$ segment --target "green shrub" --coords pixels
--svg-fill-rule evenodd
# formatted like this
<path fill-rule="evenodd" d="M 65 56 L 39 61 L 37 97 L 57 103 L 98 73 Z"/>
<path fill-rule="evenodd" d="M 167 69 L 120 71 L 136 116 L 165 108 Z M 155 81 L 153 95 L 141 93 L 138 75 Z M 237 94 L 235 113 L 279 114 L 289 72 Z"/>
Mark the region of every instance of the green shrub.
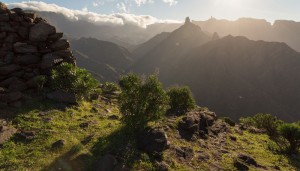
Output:
<path fill-rule="evenodd" d="M 56 90 L 62 90 L 67 92 L 76 94 L 77 98 L 83 98 L 88 99 L 92 93 L 93 93 L 98 89 L 98 85 L 99 85 L 98 81 L 92 77 L 92 76 L 87 70 L 79 68 L 71 64 L 67 63 L 63 63 L 58 66 L 57 66 L 52 70 L 51 79 L 52 88 Z"/>
<path fill-rule="evenodd" d="M 41 91 L 46 83 L 47 83 L 47 77 L 43 75 L 39 75 L 41 76 L 38 76 L 35 78 L 37 83 L 37 87 L 38 91 Z"/>
<path fill-rule="evenodd" d="M 122 77 L 119 83 L 122 91 L 119 97 L 119 104 L 120 110 L 123 115 L 123 120 L 126 125 L 130 128 L 137 130 L 144 128 L 149 121 L 154 121 L 160 118 L 165 112 L 168 102 L 168 97 L 161 84 L 158 80 L 156 75 L 152 75 L 147 78 L 143 80 L 138 76 L 131 73 Z"/>
<path fill-rule="evenodd" d="M 297 153 L 297 149 L 299 148 L 300 142 L 300 126 L 296 124 L 285 123 L 285 124 L 280 125 L 278 128 L 279 135 L 280 135 L 284 138 L 289 142 L 288 151 L 290 153 Z"/>
<path fill-rule="evenodd" d="M 104 93 L 113 93 L 119 91 L 120 91 L 120 87 L 116 84 L 112 82 L 105 82 L 102 87 L 103 94 Z"/>
<path fill-rule="evenodd" d="M 176 111 L 185 112 L 194 108 L 195 108 L 195 101 L 189 88 L 187 87 L 173 87 L 168 90 L 167 95 L 168 95 L 170 99 L 170 103 L 169 103 L 171 112 L 172 111 Z"/>
<path fill-rule="evenodd" d="M 222 120 L 227 123 L 227 124 L 231 126 L 235 126 L 236 123 L 234 121 L 228 117 L 222 117 L 221 120 Z"/>
<path fill-rule="evenodd" d="M 269 136 L 274 137 L 277 135 L 277 127 L 283 123 L 284 122 L 280 120 L 275 116 L 270 115 L 272 114 L 265 114 L 259 113 L 252 117 L 240 118 L 240 122 L 246 125 L 247 126 L 253 126 L 257 128 L 265 130 Z"/>

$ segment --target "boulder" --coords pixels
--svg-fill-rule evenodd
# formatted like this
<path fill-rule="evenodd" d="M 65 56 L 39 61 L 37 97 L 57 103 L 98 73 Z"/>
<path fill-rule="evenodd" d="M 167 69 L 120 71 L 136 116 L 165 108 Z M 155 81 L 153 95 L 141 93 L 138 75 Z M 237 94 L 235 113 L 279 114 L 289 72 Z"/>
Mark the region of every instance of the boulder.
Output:
<path fill-rule="evenodd" d="M 17 131 L 17 129 L 10 125 L 8 125 L 6 121 L 1 119 L 0 120 L 0 145 L 1 145 L 11 138 Z"/>
<path fill-rule="evenodd" d="M 146 127 L 138 136 L 138 147 L 139 149 L 148 153 L 162 152 L 163 151 L 169 148 L 169 142 L 167 136 L 165 132 L 162 128 L 158 128 Z"/>
<path fill-rule="evenodd" d="M 17 53 L 34 53 L 38 52 L 37 47 L 32 45 L 28 45 L 27 43 L 24 43 L 18 42 L 14 44 L 14 51 Z"/>
<path fill-rule="evenodd" d="M 10 77 L 6 79 L 1 82 L 0 81 L 0 86 L 3 87 L 8 87 L 11 83 L 12 82 L 16 80 L 18 80 L 18 78 L 16 77 Z"/>
<path fill-rule="evenodd" d="M 8 89 L 10 92 L 14 92 L 23 91 L 27 89 L 28 88 L 26 84 L 22 81 L 19 79 L 12 81 L 9 86 Z"/>
<path fill-rule="evenodd" d="M 4 63 L 7 64 L 12 64 L 14 57 L 14 53 L 11 52 L 7 53 L 7 56 L 6 54 L 3 60 Z"/>
<path fill-rule="evenodd" d="M 187 160 L 191 160 L 194 156 L 194 152 L 192 148 L 184 147 L 176 147 L 175 150 L 177 156 L 183 158 Z"/>
<path fill-rule="evenodd" d="M 209 160 L 210 159 L 210 155 L 204 152 L 203 152 L 199 154 L 198 153 L 197 161 L 201 162 L 205 162 Z"/>
<path fill-rule="evenodd" d="M 96 171 L 111 171 L 115 170 L 116 167 L 118 163 L 115 157 L 109 154 L 108 154 L 103 157 L 97 162 L 95 168 L 96 166 Z"/>
<path fill-rule="evenodd" d="M 244 154 L 240 154 L 237 156 L 237 160 L 238 159 L 247 164 L 250 165 L 257 166 L 255 167 L 259 166 L 255 160 L 255 159 L 250 156 Z"/>
<path fill-rule="evenodd" d="M 7 96 L 7 100 L 8 102 L 12 102 L 17 101 L 23 98 L 23 94 L 20 92 L 10 92 L 12 93 L 8 93 Z"/>
<path fill-rule="evenodd" d="M 64 60 L 62 58 L 51 53 L 49 54 L 47 54 L 42 57 L 42 61 L 40 65 L 41 69 L 47 69 L 52 67 L 57 64 L 58 64 Z"/>
<path fill-rule="evenodd" d="M 35 64 L 37 63 L 41 60 L 39 56 L 34 55 L 30 54 L 25 55 L 19 56 L 15 59 L 15 63 L 22 65 L 26 65 Z"/>
<path fill-rule="evenodd" d="M 239 171 L 248 171 L 249 169 L 249 167 L 241 162 L 237 161 L 239 160 L 234 160 L 234 167 Z"/>
<path fill-rule="evenodd" d="M 11 103 L 8 105 L 14 108 L 21 108 L 23 104 L 22 101 L 15 101 Z"/>
<path fill-rule="evenodd" d="M 0 32 L 0 39 L 2 39 L 6 37 L 6 32 Z"/>
<path fill-rule="evenodd" d="M 69 58 L 74 56 L 73 55 L 71 51 L 67 50 L 59 50 L 61 51 L 56 51 L 52 53 L 52 55 L 61 57 L 63 59 Z"/>
<path fill-rule="evenodd" d="M 221 120 L 216 121 L 212 126 L 211 126 L 209 130 L 214 134 L 217 135 L 220 133 L 226 132 L 230 130 L 230 126 L 228 124 Z"/>
<path fill-rule="evenodd" d="M 55 149 L 62 148 L 65 144 L 65 140 L 59 140 L 57 141 L 52 144 L 52 148 Z"/>
<path fill-rule="evenodd" d="M 48 36 L 48 40 L 47 41 L 51 42 L 55 42 L 62 38 L 63 37 L 63 33 L 55 33 L 53 34 Z"/>
<path fill-rule="evenodd" d="M 21 130 L 22 131 L 18 132 L 18 137 L 22 139 L 23 140 L 28 140 L 26 141 L 30 140 L 33 140 L 35 138 L 36 134 L 36 132 L 35 131 Z"/>
<path fill-rule="evenodd" d="M 49 35 L 56 33 L 56 28 L 53 26 L 49 24 L 44 22 L 39 22 L 41 23 L 36 24 L 32 27 L 31 28 L 29 34 L 29 40 L 35 42 L 45 41 L 47 40 Z"/>
<path fill-rule="evenodd" d="M 21 69 L 19 65 L 13 64 L 9 65 L 8 65 L 0 67 L 0 76 L 3 75 L 8 75 L 20 69 Z"/>
<path fill-rule="evenodd" d="M 155 163 L 155 167 L 157 171 L 167 171 L 171 168 L 170 167 L 166 162 L 162 161 L 163 162 L 157 162 Z"/>
<path fill-rule="evenodd" d="M 23 39 L 27 39 L 29 35 L 29 31 L 28 33 L 29 29 L 26 27 L 21 27 L 23 26 L 19 27 L 17 32 Z"/>
<path fill-rule="evenodd" d="M 109 118 L 107 119 L 114 120 L 118 120 L 120 118 L 116 115 L 111 115 L 107 117 Z"/>
<path fill-rule="evenodd" d="M 206 138 L 206 136 L 208 133 L 209 127 L 211 127 L 217 119 L 215 113 L 205 110 L 198 109 L 187 113 L 187 116 L 183 117 L 178 124 L 178 129 L 180 134 L 182 138 L 189 140 L 194 140 L 194 139 L 199 137 Z"/>
<path fill-rule="evenodd" d="M 66 92 L 61 90 L 57 90 L 53 92 L 47 94 L 47 98 L 48 98 L 54 101 L 59 102 L 66 103 L 75 104 L 76 102 L 76 95 L 71 93 Z"/>
<path fill-rule="evenodd" d="M 26 85 L 31 88 L 38 88 L 39 84 L 39 78 L 42 76 L 40 75 L 38 76 L 32 77 L 28 82 L 27 80 Z"/>
<path fill-rule="evenodd" d="M 0 94 L 3 94 L 7 92 L 7 90 L 5 88 L 1 87 L 0 88 Z"/>
<path fill-rule="evenodd" d="M 0 22 L 5 22 L 9 21 L 9 15 L 7 14 L 0 14 Z"/>
<path fill-rule="evenodd" d="M 34 21 L 37 17 L 37 14 L 33 12 L 29 11 L 25 11 L 24 14 L 24 16 L 30 18 Z"/>
<path fill-rule="evenodd" d="M 60 39 L 62 40 L 59 40 L 52 44 L 50 47 L 53 51 L 65 50 L 69 48 L 70 46 L 69 42 L 65 39 Z"/>

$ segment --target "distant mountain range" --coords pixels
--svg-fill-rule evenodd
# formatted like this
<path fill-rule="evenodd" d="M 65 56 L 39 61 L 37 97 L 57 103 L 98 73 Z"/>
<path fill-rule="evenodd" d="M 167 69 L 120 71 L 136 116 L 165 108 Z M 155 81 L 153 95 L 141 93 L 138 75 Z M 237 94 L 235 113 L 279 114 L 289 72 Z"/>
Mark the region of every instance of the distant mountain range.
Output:
<path fill-rule="evenodd" d="M 206 21 L 194 21 L 194 23 L 200 26 L 204 30 L 211 32 L 217 32 L 221 37 L 226 36 L 230 34 L 236 36 L 244 36 L 250 39 L 255 40 L 262 40 L 269 41 L 284 42 L 296 50 L 300 52 L 300 22 L 291 21 L 285 20 L 276 20 L 273 25 L 265 20 L 261 19 L 243 18 L 239 19 L 235 21 L 223 20 L 219 20 L 212 18 Z"/>
<path fill-rule="evenodd" d="M 132 25 L 123 25 L 119 26 L 105 25 L 98 25 L 82 20 L 71 20 L 62 14 L 51 12 L 38 12 L 38 14 L 44 18 L 53 25 L 55 25 L 57 29 L 63 32 L 70 37 L 76 38 L 87 37 L 91 37 L 96 38 L 100 40 L 109 41 L 132 50 L 135 46 L 144 42 L 156 35 L 162 32 L 171 32 L 177 28 L 182 24 L 174 23 L 159 23 L 150 25 L 146 28 L 142 28 L 138 26 Z"/>
<path fill-rule="evenodd" d="M 250 40 L 244 37 L 238 37 L 228 36 L 210 41 L 210 37 L 203 32 L 199 27 L 191 23 L 187 23 L 172 33 L 164 40 L 137 61 L 130 70 L 141 74 L 145 73 L 149 74 L 159 70 L 159 77 L 166 86 L 179 85 L 188 85 L 192 90 L 199 105 L 208 107 L 214 110 L 221 115 L 231 116 L 236 119 L 242 116 L 246 116 L 260 112 L 272 113 L 286 120 L 300 119 L 300 115 L 296 112 L 300 111 L 300 79 L 299 75 L 300 71 L 300 54 L 284 43 L 257 41 Z"/>
<path fill-rule="evenodd" d="M 48 20 L 51 24 L 55 25 L 58 29 L 71 37 L 77 38 L 84 37 L 91 37 L 107 41 L 113 42 L 130 50 L 135 49 L 139 45 L 145 42 L 156 35 L 165 32 L 171 32 L 180 27 L 182 24 L 174 23 L 159 23 L 150 25 L 146 28 L 130 25 L 115 26 L 103 25 L 98 25 L 82 20 L 72 21 L 63 15 L 52 12 L 39 12 L 39 15 Z M 300 22 L 284 20 L 276 20 L 273 25 L 265 20 L 248 18 L 242 18 L 235 21 L 224 20 L 220 20 L 213 18 L 205 21 L 193 21 L 193 23 L 201 27 L 203 31 L 211 33 L 217 32 L 222 37 L 230 34 L 234 36 L 244 36 L 252 40 L 262 40 L 269 41 L 284 42 L 296 50 L 300 52 Z"/>
<path fill-rule="evenodd" d="M 117 81 L 121 74 L 132 71 L 141 74 L 149 74 L 159 70 L 159 77 L 166 87 L 174 85 L 186 85 L 191 88 L 199 105 L 209 107 L 220 115 L 229 116 L 236 119 L 242 116 L 246 116 L 260 112 L 271 113 L 285 120 L 291 120 L 300 119 L 297 112 L 300 111 L 300 53 L 294 50 L 300 50 L 299 23 L 291 21 L 277 21 L 272 25 L 265 20 L 249 19 L 241 19 L 233 21 L 211 19 L 206 21 L 199 21 L 187 22 L 181 26 L 177 24 L 161 24 L 151 25 L 146 29 L 127 26 L 113 28 L 109 26 L 97 26 L 87 22 L 69 21 L 65 16 L 52 13 L 40 13 L 60 30 L 67 33 L 67 37 L 71 37 L 71 46 L 77 59 L 78 65 L 89 70 L 101 81 Z"/>

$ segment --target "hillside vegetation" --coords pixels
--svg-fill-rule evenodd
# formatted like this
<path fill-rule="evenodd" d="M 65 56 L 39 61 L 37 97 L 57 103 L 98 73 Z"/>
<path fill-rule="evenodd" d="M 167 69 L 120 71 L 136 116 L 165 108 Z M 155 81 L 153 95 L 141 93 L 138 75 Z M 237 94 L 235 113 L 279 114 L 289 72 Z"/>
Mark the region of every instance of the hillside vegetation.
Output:
<path fill-rule="evenodd" d="M 300 157 L 294 153 L 285 156 L 285 149 L 279 150 L 274 139 L 269 138 L 263 126 L 255 125 L 255 118 L 242 118 L 242 124 L 236 124 L 228 118 L 218 118 L 214 113 L 203 107 L 191 108 L 192 103 L 187 103 L 179 108 L 187 110 L 170 110 L 166 113 L 140 123 L 143 126 L 138 129 L 129 126 L 125 118 L 139 116 L 141 115 L 125 115 L 119 111 L 128 111 L 134 100 L 124 106 L 118 102 L 123 102 L 128 97 L 132 97 L 130 93 L 123 94 L 115 84 L 107 83 L 102 86 L 102 92 L 97 99 L 90 101 L 78 101 L 76 106 L 50 101 L 41 93 L 26 101 L 26 105 L 19 109 L 7 109 L 1 117 L 6 119 L 7 124 L 1 128 L 14 127 L 19 131 L 7 141 L 1 144 L 0 159 L 0 169 L 5 170 L 94 170 L 194 170 L 297 170 L 300 166 Z M 140 85 L 141 93 L 145 93 L 150 90 L 148 85 L 154 86 L 151 91 L 161 94 L 163 90 L 159 88 L 160 83 L 155 81 L 155 76 L 149 76 L 149 82 Z M 138 76 L 129 75 L 122 78 L 120 84 L 122 92 L 133 88 L 125 86 L 135 82 L 139 85 Z M 153 109 L 153 105 L 148 106 L 148 102 L 155 103 L 155 100 L 141 94 L 135 97 L 143 97 L 145 103 L 138 103 L 146 106 L 140 111 L 164 111 L 161 107 Z M 183 94 L 189 94 L 185 89 L 174 88 L 168 94 L 174 94 L 169 97 L 183 97 Z M 162 98 L 160 104 L 164 104 L 168 99 Z M 173 106 L 180 103 L 173 101 Z M 118 99 L 119 94 L 124 97 Z"/>

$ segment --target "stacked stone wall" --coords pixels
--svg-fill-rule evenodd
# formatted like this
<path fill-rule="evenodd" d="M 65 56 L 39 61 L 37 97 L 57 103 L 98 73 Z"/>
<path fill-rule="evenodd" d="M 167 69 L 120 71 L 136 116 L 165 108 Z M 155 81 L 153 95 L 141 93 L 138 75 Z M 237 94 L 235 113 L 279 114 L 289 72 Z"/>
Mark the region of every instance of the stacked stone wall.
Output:
<path fill-rule="evenodd" d="M 45 77 L 49 77 L 53 67 L 63 62 L 75 64 L 75 60 L 71 51 L 69 42 L 65 39 L 62 39 L 63 33 L 57 32 L 55 27 L 51 25 L 45 20 L 37 16 L 36 12 L 24 11 L 20 8 L 8 9 L 4 4 L 0 2 L 0 108 L 11 106 L 16 107 L 21 105 L 24 94 L 29 91 L 37 89 L 39 85 L 38 81 L 41 76 Z"/>

